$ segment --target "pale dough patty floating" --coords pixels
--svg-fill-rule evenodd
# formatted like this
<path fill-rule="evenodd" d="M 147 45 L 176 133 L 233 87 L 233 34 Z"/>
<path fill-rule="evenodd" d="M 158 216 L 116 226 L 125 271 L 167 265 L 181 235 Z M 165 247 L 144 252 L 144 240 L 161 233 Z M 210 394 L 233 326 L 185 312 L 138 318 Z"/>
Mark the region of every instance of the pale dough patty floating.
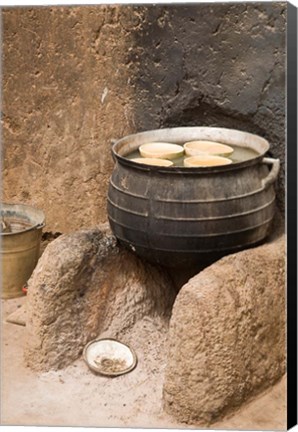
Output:
<path fill-rule="evenodd" d="M 202 154 L 219 155 L 227 156 L 233 153 L 233 148 L 227 145 L 216 142 L 210 141 L 201 140 L 199 141 L 194 141 L 188 142 L 184 144 L 184 149 L 187 156 L 194 156 Z"/>
<path fill-rule="evenodd" d="M 139 151 L 141 155 L 145 158 L 153 158 L 170 159 L 174 159 L 179 157 L 184 154 L 184 149 L 181 145 L 167 143 L 163 142 L 155 142 L 153 143 L 144 144 L 139 147 Z"/>

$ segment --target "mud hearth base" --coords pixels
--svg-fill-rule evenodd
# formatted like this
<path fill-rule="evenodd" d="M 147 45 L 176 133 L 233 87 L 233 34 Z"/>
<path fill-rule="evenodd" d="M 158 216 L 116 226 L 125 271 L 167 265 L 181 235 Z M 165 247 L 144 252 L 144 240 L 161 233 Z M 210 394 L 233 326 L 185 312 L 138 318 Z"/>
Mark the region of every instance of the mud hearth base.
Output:
<path fill-rule="evenodd" d="M 155 352 L 154 365 L 142 365 L 152 371 L 156 366 L 164 377 L 163 394 L 163 404 L 165 411 L 181 423 L 206 426 L 220 419 L 279 380 L 285 371 L 285 243 L 283 234 L 264 245 L 224 257 L 208 267 L 184 284 L 177 295 L 177 275 L 168 276 L 165 270 L 145 263 L 129 252 L 120 248 L 106 225 L 96 229 L 81 231 L 59 237 L 47 246 L 28 284 L 25 359 L 28 366 L 39 371 L 65 368 L 80 356 L 87 342 L 97 337 L 115 337 L 130 344 L 140 353 L 147 349 Z M 151 361 L 149 355 L 142 362 Z M 167 338 L 167 349 L 162 348 Z"/>
<path fill-rule="evenodd" d="M 285 372 L 285 246 L 284 235 L 268 244 L 225 257 L 204 270 L 190 280 L 181 289 L 174 303 L 168 339 L 168 354 L 163 395 L 165 410 L 183 422 L 195 424 L 208 425 L 234 410 L 245 401 L 261 392 L 279 380 Z"/>
<path fill-rule="evenodd" d="M 167 325 L 176 293 L 170 280 L 162 270 L 142 262 L 134 255 L 118 247 L 115 239 L 105 224 L 98 229 L 82 231 L 60 237 L 48 245 L 28 283 L 27 308 L 25 361 L 29 367 L 41 371 L 64 368 L 79 357 L 88 341 L 104 334 L 110 337 L 119 337 L 133 327 L 135 323 L 145 317 L 154 317 Z"/>

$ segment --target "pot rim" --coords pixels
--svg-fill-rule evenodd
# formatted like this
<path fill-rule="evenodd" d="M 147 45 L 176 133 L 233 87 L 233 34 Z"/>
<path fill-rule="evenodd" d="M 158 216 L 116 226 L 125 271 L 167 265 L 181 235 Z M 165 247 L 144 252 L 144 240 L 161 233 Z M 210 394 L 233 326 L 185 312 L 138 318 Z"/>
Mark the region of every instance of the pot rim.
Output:
<path fill-rule="evenodd" d="M 270 148 L 269 142 L 264 138 L 258 135 L 247 132 L 234 129 L 205 126 L 186 126 L 188 127 L 165 128 L 150 130 L 128 135 L 115 142 L 112 147 L 112 154 L 121 164 L 141 171 L 178 174 L 202 174 L 231 171 L 254 165 L 259 163 Z M 167 138 L 167 142 L 172 142 L 176 144 L 197 139 L 205 139 L 212 140 L 212 133 L 216 134 L 231 135 L 235 138 L 240 137 L 249 142 L 257 142 L 264 147 L 261 151 L 256 150 L 252 145 L 243 145 L 243 147 L 251 148 L 259 153 L 256 157 L 247 160 L 226 165 L 210 167 L 196 167 L 174 166 L 170 167 L 152 166 L 135 162 L 118 153 L 125 144 L 131 143 L 135 143 L 135 147 L 131 148 L 131 152 L 147 141 L 146 136 L 149 139 L 156 134 L 156 140 L 162 140 L 159 135 L 164 136 L 171 135 Z M 216 141 L 229 145 L 234 144 L 225 139 L 220 138 Z M 195 138 L 196 133 L 206 134 L 206 138 Z M 184 133 L 188 133 L 194 137 L 181 139 Z M 145 139 L 139 143 L 138 138 Z M 178 143 L 175 137 L 176 134 L 178 138 Z"/>

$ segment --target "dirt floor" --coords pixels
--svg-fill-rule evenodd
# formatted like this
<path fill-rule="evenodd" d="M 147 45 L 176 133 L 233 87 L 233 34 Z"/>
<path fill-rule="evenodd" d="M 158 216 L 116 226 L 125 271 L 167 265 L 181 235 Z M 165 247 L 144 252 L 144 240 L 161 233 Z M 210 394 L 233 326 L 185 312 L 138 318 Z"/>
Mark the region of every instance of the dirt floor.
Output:
<path fill-rule="evenodd" d="M 8 315 L 24 304 L 25 298 L 1 301 L 2 307 L 1 392 L 1 425 L 37 425 L 119 427 L 178 428 L 194 428 L 196 427 L 178 423 L 162 411 L 162 385 L 165 363 L 163 355 L 166 337 L 166 331 L 161 323 L 147 319 L 138 322 L 130 333 L 124 336 L 123 341 L 129 343 L 136 351 L 138 358 L 138 364 L 135 370 L 126 375 L 114 378 L 107 378 L 96 375 L 88 369 L 82 358 L 79 359 L 66 369 L 38 374 L 25 367 L 23 360 L 23 350 L 25 327 L 5 322 Z M 213 425 L 212 429 L 231 429 L 286 430 L 286 417 L 285 394 L 286 379 L 284 377 L 277 385 L 244 406 L 230 417 Z"/>

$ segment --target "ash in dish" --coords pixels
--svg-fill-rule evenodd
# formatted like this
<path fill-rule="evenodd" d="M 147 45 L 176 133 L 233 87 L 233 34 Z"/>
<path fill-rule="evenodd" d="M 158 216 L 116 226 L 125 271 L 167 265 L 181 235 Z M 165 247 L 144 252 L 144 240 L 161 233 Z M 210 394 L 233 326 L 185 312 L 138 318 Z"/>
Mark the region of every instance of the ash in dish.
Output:
<path fill-rule="evenodd" d="M 206 167 L 224 165 L 245 161 L 257 157 L 258 153 L 249 148 L 234 146 L 211 141 L 198 140 L 187 142 L 183 146 L 175 144 L 161 142 L 147 143 L 140 146 L 138 150 L 132 152 L 125 157 L 135 162 L 148 165 L 163 166 L 196 167 Z"/>

